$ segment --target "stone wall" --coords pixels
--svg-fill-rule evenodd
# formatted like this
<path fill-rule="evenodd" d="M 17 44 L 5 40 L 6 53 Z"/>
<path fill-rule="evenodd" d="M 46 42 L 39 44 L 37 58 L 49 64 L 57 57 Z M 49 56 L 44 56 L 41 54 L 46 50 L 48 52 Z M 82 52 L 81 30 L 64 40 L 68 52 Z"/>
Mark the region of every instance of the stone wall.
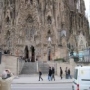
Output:
<path fill-rule="evenodd" d="M 18 66 L 17 70 L 17 74 L 18 76 L 21 72 L 24 66 L 25 62 L 25 61 L 19 58 L 17 59 L 18 61 L 17 65 L 18 63 L 17 67 Z"/>
<path fill-rule="evenodd" d="M 60 67 L 62 67 L 63 73 L 64 78 L 65 76 L 65 72 L 66 66 L 69 70 L 70 69 L 72 77 L 74 74 L 74 68 L 77 66 L 90 66 L 90 63 L 76 62 L 78 63 L 74 62 L 75 61 L 71 58 L 69 58 L 69 62 L 65 62 L 55 61 L 48 61 L 44 63 L 47 63 L 49 67 L 54 67 L 55 69 L 55 73 L 56 75 L 60 76 Z"/>
<path fill-rule="evenodd" d="M 21 71 L 24 64 L 24 61 L 15 56 L 3 55 L 2 56 L 2 63 L 5 65 L 4 69 L 10 69 L 11 71 L 14 75 L 18 75 Z"/>
<path fill-rule="evenodd" d="M 1 63 L 3 64 L 0 64 L 0 77 L 2 73 L 5 68 L 5 64 Z"/>
<path fill-rule="evenodd" d="M 90 66 L 90 63 L 86 63 L 78 62 L 77 63 L 73 61 L 75 60 L 71 59 L 70 58 L 70 62 L 56 62 L 56 64 L 57 68 L 56 66 L 57 75 L 60 76 L 60 67 L 62 67 L 63 72 L 63 76 L 65 76 L 65 71 L 66 67 L 69 68 L 70 68 L 71 74 L 73 77 L 74 73 L 74 68 L 77 66 Z"/>

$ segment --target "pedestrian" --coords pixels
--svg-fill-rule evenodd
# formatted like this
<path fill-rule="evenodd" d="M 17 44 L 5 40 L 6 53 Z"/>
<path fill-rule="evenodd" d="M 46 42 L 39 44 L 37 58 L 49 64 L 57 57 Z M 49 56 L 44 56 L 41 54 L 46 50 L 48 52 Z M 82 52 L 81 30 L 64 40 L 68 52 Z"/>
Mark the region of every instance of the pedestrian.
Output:
<path fill-rule="evenodd" d="M 43 82 L 42 74 L 41 70 L 39 70 L 39 80 L 40 82 L 40 78 Z"/>
<path fill-rule="evenodd" d="M 12 77 L 10 76 L 14 76 L 13 75 L 9 69 L 7 69 L 3 71 L 2 75 L 2 79 L 6 79 Z"/>
<path fill-rule="evenodd" d="M 67 66 L 65 70 L 65 76 L 67 80 L 68 78 L 68 73 Z"/>
<path fill-rule="evenodd" d="M 62 77 L 63 71 L 61 67 L 60 68 L 60 76 L 62 80 Z"/>
<path fill-rule="evenodd" d="M 68 69 L 68 78 L 72 79 L 71 78 L 70 69 Z"/>
<path fill-rule="evenodd" d="M 2 79 L 7 79 L 7 73 L 5 69 L 2 74 Z"/>
<path fill-rule="evenodd" d="M 53 66 L 52 68 L 52 74 L 51 81 L 53 78 L 55 82 L 55 70 Z"/>
<path fill-rule="evenodd" d="M 52 72 L 51 67 L 49 67 L 48 78 L 49 81 L 51 81 Z"/>

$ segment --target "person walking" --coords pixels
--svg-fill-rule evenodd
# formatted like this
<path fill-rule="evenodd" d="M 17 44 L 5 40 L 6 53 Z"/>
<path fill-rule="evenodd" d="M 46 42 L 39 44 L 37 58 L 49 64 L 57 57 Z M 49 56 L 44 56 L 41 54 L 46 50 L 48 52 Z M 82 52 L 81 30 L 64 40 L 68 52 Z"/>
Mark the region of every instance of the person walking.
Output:
<path fill-rule="evenodd" d="M 61 66 L 60 69 L 60 76 L 62 80 L 62 76 L 63 72 Z"/>
<path fill-rule="evenodd" d="M 67 80 L 68 78 L 68 73 L 67 66 L 65 70 L 65 76 Z"/>
<path fill-rule="evenodd" d="M 55 70 L 53 66 L 52 68 L 52 75 L 51 80 L 53 80 L 53 78 L 55 82 Z"/>
<path fill-rule="evenodd" d="M 52 72 L 51 67 L 49 67 L 48 78 L 49 81 L 51 81 Z"/>
<path fill-rule="evenodd" d="M 68 69 L 68 78 L 72 79 L 71 78 L 70 69 Z"/>
<path fill-rule="evenodd" d="M 40 82 L 40 78 L 43 82 L 42 74 L 41 70 L 39 70 L 39 80 Z"/>

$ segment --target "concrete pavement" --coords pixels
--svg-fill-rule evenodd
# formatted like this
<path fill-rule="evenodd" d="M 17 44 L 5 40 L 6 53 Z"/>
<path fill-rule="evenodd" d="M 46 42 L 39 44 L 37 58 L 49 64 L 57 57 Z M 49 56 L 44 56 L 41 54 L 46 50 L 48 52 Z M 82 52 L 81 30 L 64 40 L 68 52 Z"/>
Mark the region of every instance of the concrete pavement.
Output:
<path fill-rule="evenodd" d="M 12 90 L 72 90 L 72 83 L 62 83 L 58 84 L 12 84 L 11 89 Z"/>
<path fill-rule="evenodd" d="M 55 82 L 54 80 L 50 81 L 48 81 L 48 76 L 46 75 L 42 75 L 43 81 L 41 80 L 42 81 L 37 81 L 39 80 L 38 75 L 22 75 L 17 77 L 13 80 L 12 84 L 53 84 L 58 83 L 56 84 L 61 83 L 72 83 L 73 81 L 73 79 L 67 79 L 63 78 L 62 81 L 59 76 L 55 76 Z"/>

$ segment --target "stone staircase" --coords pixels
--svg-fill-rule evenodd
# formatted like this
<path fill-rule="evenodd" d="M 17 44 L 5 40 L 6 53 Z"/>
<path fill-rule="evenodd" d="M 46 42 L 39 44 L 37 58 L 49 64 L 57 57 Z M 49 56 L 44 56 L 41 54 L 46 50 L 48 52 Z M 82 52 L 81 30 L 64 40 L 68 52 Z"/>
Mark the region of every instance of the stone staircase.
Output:
<path fill-rule="evenodd" d="M 33 74 L 37 74 L 39 69 L 41 70 L 43 74 L 47 74 L 48 73 L 49 65 L 45 62 L 37 61 L 39 62 L 27 62 L 25 63 L 23 68 L 21 72 L 21 74 L 30 74 L 28 75 Z"/>
<path fill-rule="evenodd" d="M 39 60 L 38 65 L 38 69 L 40 69 L 41 70 L 43 74 L 48 74 L 49 66 L 47 63 L 48 62 L 40 62 Z"/>
<path fill-rule="evenodd" d="M 26 62 L 24 65 L 23 70 L 22 68 L 21 74 L 36 74 L 37 72 L 37 63 L 35 62 Z"/>

